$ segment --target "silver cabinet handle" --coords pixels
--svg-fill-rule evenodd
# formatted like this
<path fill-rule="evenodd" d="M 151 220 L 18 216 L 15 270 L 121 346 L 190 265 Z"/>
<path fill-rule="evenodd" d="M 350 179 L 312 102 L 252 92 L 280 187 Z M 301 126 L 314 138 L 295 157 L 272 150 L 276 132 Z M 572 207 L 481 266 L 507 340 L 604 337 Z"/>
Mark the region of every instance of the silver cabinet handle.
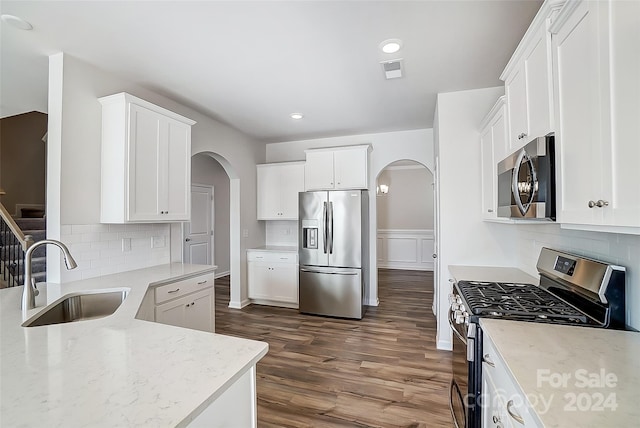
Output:
<path fill-rule="evenodd" d="M 597 208 L 598 207 L 601 207 L 608 206 L 610 202 L 602 200 L 598 200 L 596 203 Z"/>
<path fill-rule="evenodd" d="M 588 202 L 588 207 L 590 208 L 594 208 L 596 205 L 595 201 L 591 200 L 589 201 Z"/>
<path fill-rule="evenodd" d="M 186 242 L 190 242 L 191 240 L 191 238 L 186 238 L 185 240 Z"/>
<path fill-rule="evenodd" d="M 491 360 L 489 354 L 485 354 L 483 357 L 483 362 L 490 366 L 491 367 L 495 367 L 495 363 Z"/>
<path fill-rule="evenodd" d="M 205 281 L 201 281 L 197 283 L 197 285 L 201 285 L 207 283 L 207 280 L 203 280 Z"/>
<path fill-rule="evenodd" d="M 514 411 L 511 409 L 514 405 L 514 401 L 513 400 L 509 400 L 507 404 L 507 410 L 510 416 L 517 422 L 522 425 L 526 424 L 525 423 L 524 419 Z"/>
<path fill-rule="evenodd" d="M 169 291 L 167 292 L 170 294 L 178 292 L 180 289 L 181 288 L 177 288 L 177 289 Z"/>
<path fill-rule="evenodd" d="M 487 212 L 492 213 L 495 211 L 492 209 L 488 209 Z"/>

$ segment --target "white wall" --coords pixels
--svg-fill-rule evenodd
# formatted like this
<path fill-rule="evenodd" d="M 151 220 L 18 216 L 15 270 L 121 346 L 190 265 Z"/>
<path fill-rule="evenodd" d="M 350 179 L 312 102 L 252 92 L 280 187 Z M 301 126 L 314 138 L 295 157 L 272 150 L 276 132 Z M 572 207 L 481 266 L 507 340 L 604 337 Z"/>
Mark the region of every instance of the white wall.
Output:
<path fill-rule="evenodd" d="M 232 276 L 231 305 L 238 307 L 248 301 L 246 287 L 246 260 L 245 249 L 264 244 L 264 227 L 256 218 L 256 177 L 255 164 L 264 162 L 264 145 L 237 131 L 190 108 L 129 81 L 124 80 L 70 56 L 60 53 L 50 57 L 49 84 L 49 142 L 47 188 L 47 211 L 49 237 L 60 239 L 61 225 L 99 225 L 100 195 L 101 108 L 97 98 L 124 91 L 197 121 L 192 130 L 192 153 L 205 152 L 218 155 L 231 179 L 231 210 L 235 210 L 236 218 L 231 220 L 231 262 Z M 64 278 L 59 271 L 60 263 L 57 251 L 50 251 L 47 265 L 49 281 L 57 282 Z M 141 267 L 148 264 L 148 260 L 141 260 Z M 239 237 L 245 229 L 247 238 Z"/>
<path fill-rule="evenodd" d="M 230 273 L 230 180 L 220 163 L 211 157 L 204 154 L 198 154 L 192 157 L 192 184 L 200 184 L 213 186 L 214 190 L 214 255 L 213 259 L 214 263 L 218 268 L 216 272 L 216 277 Z"/>
<path fill-rule="evenodd" d="M 391 163 L 400 160 L 412 160 L 420 163 L 433 171 L 434 160 L 433 153 L 433 133 L 431 129 L 414 130 L 373 134 L 366 134 L 338 137 L 267 144 L 266 149 L 266 161 L 270 163 L 276 162 L 305 160 L 304 149 L 364 144 L 371 144 L 372 148 L 369 165 L 370 235 L 370 285 L 371 289 L 369 305 L 378 305 L 377 275 L 376 228 L 377 223 L 376 208 L 377 203 L 375 192 L 376 178 L 383 169 Z"/>
<path fill-rule="evenodd" d="M 438 320 L 437 345 L 439 349 L 452 349 L 451 332 L 447 322 L 448 299 L 451 289 L 449 265 L 476 265 L 517 266 L 517 258 L 514 239 L 517 231 L 504 226 L 482 221 L 481 198 L 479 124 L 499 96 L 504 93 L 504 87 L 498 87 L 458 92 L 438 94 L 437 105 L 436 125 L 438 132 L 439 183 L 437 183 L 439 198 L 439 249 L 436 269 L 439 269 L 438 280 L 438 294 L 436 311 Z"/>

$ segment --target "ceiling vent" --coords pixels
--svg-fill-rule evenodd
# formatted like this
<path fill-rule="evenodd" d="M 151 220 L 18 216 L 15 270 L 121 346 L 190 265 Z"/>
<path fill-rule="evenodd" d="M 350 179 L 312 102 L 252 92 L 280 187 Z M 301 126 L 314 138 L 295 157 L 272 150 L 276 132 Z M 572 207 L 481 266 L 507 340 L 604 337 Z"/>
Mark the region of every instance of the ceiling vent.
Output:
<path fill-rule="evenodd" d="M 385 78 L 388 79 L 400 78 L 403 76 L 402 67 L 402 59 L 397 59 L 395 60 L 385 61 L 381 63 L 385 74 Z"/>

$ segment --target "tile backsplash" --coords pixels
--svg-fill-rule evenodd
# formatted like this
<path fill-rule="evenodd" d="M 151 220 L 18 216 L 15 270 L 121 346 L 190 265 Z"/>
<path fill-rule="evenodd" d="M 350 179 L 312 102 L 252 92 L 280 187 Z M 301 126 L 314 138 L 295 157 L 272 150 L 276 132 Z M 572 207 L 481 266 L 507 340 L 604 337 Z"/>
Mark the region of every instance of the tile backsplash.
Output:
<path fill-rule="evenodd" d="M 67 270 L 62 259 L 60 281 L 71 281 L 90 278 L 157 265 L 170 262 L 170 224 L 96 224 L 84 225 L 61 225 L 61 241 L 67 245 L 78 266 L 75 270 Z"/>
<path fill-rule="evenodd" d="M 266 221 L 265 236 L 266 234 L 266 245 L 283 246 L 298 246 L 298 222 L 294 220 L 292 221 L 286 221 L 278 220 L 276 221 Z"/>
<path fill-rule="evenodd" d="M 537 277 L 536 265 L 538 256 L 542 247 L 547 247 L 580 255 L 625 267 L 626 273 L 627 324 L 640 330 L 640 236 L 563 229 L 557 224 L 542 224 L 538 225 L 517 225 L 519 267 L 526 272 Z"/>

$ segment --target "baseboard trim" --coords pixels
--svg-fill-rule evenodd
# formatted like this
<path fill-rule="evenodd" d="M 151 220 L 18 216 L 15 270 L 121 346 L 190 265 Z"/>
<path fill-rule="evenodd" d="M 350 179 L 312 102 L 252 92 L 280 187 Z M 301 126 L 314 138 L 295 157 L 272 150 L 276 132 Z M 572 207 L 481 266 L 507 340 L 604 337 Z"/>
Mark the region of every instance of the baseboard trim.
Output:
<path fill-rule="evenodd" d="M 228 271 L 220 272 L 215 274 L 214 277 L 216 279 L 226 276 L 230 275 L 230 271 L 226 270 Z"/>
<path fill-rule="evenodd" d="M 379 299 L 377 298 L 375 299 L 369 299 L 369 300 L 366 305 L 369 306 L 379 306 Z"/>
<path fill-rule="evenodd" d="M 299 306 L 297 303 L 284 302 L 267 300 L 259 299 L 250 299 L 251 304 L 263 305 L 268 306 L 280 307 L 298 310 Z"/>
<path fill-rule="evenodd" d="M 246 299 L 241 302 L 236 302 L 230 301 L 228 307 L 232 309 L 241 309 L 249 305 L 252 302 L 248 299 Z"/>
<path fill-rule="evenodd" d="M 437 342 L 437 349 L 442 350 L 452 351 L 453 349 L 452 342 L 449 340 L 438 339 Z"/>

